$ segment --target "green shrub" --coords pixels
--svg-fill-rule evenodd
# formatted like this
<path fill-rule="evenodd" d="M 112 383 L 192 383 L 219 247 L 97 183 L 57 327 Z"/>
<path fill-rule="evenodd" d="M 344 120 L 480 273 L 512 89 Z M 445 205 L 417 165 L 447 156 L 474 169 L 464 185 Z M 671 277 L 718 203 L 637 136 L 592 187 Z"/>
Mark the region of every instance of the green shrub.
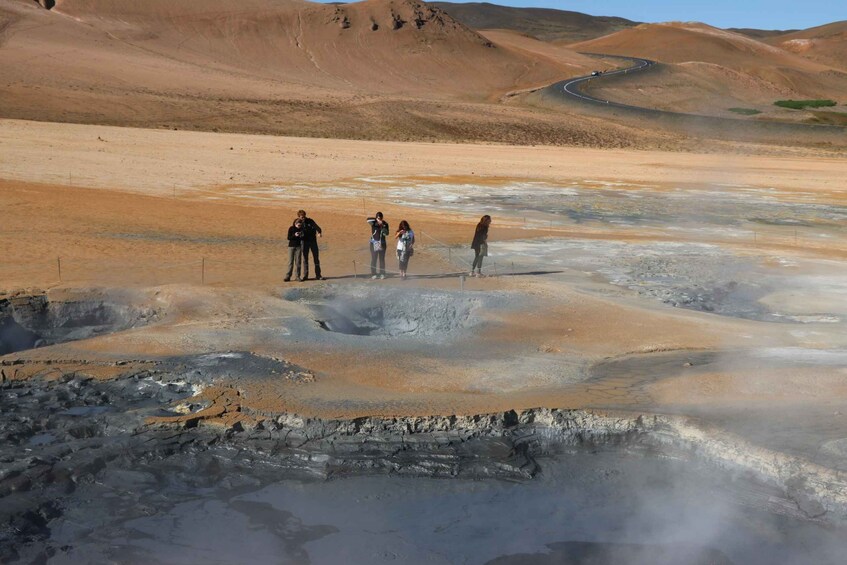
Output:
<path fill-rule="evenodd" d="M 749 108 L 733 107 L 735 108 L 729 108 L 728 110 L 735 113 L 745 115 L 753 115 L 761 113 L 761 111 L 755 109 Z"/>
<path fill-rule="evenodd" d="M 778 100 L 773 104 L 782 107 L 792 109 L 817 108 L 834 106 L 837 104 L 835 101 L 827 99 L 799 100 Z"/>

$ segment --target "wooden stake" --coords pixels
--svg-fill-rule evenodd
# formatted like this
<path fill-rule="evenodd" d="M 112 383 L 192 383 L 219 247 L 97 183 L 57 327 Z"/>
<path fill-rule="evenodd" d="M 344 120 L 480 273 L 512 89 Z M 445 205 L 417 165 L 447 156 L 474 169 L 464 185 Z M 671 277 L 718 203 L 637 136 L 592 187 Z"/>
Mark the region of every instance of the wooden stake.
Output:
<path fill-rule="evenodd" d="M 205 267 L 206 261 L 205 257 L 203 257 L 201 263 L 201 284 L 205 284 Z"/>
<path fill-rule="evenodd" d="M 62 282 L 61 261 L 60 257 L 57 257 L 57 261 L 58 277 L 59 282 Z"/>

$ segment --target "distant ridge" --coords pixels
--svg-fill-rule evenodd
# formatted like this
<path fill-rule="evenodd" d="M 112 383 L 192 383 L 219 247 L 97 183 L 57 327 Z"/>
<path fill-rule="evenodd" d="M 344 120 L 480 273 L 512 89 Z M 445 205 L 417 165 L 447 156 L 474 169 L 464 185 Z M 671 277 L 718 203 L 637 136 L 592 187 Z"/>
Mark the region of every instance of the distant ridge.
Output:
<path fill-rule="evenodd" d="M 427 2 L 431 5 L 439 7 L 464 25 L 478 30 L 491 29 L 505 29 L 519 32 L 544 41 L 555 41 L 559 43 L 570 43 L 588 40 L 632 27 L 639 23 L 617 17 L 593 16 L 577 12 L 538 8 L 518 8 L 485 3 Z"/>
<path fill-rule="evenodd" d="M 765 40 L 772 37 L 775 37 L 799 31 L 795 29 L 789 30 L 768 30 L 749 28 L 726 28 L 726 31 L 728 31 L 744 35 L 761 40 Z"/>
<path fill-rule="evenodd" d="M 847 70 L 847 20 L 836 22 L 803 30 L 791 32 L 765 39 L 766 42 L 810 59 L 842 69 Z"/>

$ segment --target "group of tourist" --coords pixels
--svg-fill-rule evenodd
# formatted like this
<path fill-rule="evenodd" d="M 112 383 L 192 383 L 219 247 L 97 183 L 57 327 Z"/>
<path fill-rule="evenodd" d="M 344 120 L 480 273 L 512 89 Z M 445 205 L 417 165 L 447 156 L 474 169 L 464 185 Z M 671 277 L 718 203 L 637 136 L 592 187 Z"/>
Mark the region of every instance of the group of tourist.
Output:
<path fill-rule="evenodd" d="M 316 280 L 322 280 L 317 237 L 322 237 L 322 231 L 320 227 L 315 221 L 307 217 L 305 210 L 298 210 L 296 218 L 288 230 L 288 266 L 284 281 L 290 281 L 296 265 L 296 281 L 309 280 L 309 255 L 312 254 Z"/>
<path fill-rule="evenodd" d="M 382 212 L 377 212 L 374 216 L 366 218 L 371 230 L 369 245 L 371 259 L 370 270 L 372 279 L 384 279 L 386 274 L 385 263 L 386 252 L 389 241 L 394 242 L 399 265 L 399 277 L 406 280 L 409 261 L 414 253 L 415 235 L 407 220 L 400 221 L 398 228 L 394 233 L 393 240 L 389 239 L 391 232 Z M 296 270 L 296 281 L 303 281 L 309 279 L 309 255 L 312 255 L 316 280 L 322 280 L 317 237 L 322 237 L 322 231 L 319 225 L 307 215 L 304 210 L 299 210 L 296 218 L 288 230 L 288 266 L 284 281 L 289 282 Z M 476 227 L 471 245 L 475 254 L 469 276 L 482 276 L 482 268 L 483 258 L 488 255 L 487 246 L 488 231 L 491 221 L 490 215 L 484 215 Z"/>
<path fill-rule="evenodd" d="M 385 259 L 388 242 L 387 238 L 390 233 L 388 222 L 384 220 L 383 212 L 378 212 L 372 217 L 366 218 L 371 230 L 371 236 L 369 242 L 371 258 L 370 266 L 372 279 L 385 279 Z M 401 220 L 393 237 L 396 242 L 396 254 L 398 259 L 400 278 L 405 279 L 407 275 L 407 270 L 409 261 L 414 252 L 415 234 L 406 220 Z"/>

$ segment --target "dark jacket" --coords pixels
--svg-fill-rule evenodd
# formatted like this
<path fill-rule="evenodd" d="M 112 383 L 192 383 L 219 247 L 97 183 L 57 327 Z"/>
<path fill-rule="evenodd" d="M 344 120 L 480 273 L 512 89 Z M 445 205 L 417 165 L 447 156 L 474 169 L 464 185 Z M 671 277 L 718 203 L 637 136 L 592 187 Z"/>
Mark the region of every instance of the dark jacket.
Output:
<path fill-rule="evenodd" d="M 489 226 L 481 226 L 476 229 L 472 242 L 471 247 L 474 250 L 478 252 L 482 244 L 487 243 L 488 231 Z"/>
<path fill-rule="evenodd" d="M 305 242 L 315 242 L 318 234 L 323 233 L 320 227 L 315 221 L 310 218 L 306 217 L 304 220 L 304 226 L 303 226 L 305 234 L 304 237 Z"/>
<path fill-rule="evenodd" d="M 298 247 L 302 245 L 304 240 L 304 232 L 303 228 L 298 228 L 293 225 L 288 228 L 288 247 Z"/>
<path fill-rule="evenodd" d="M 368 218 L 367 221 L 370 225 L 372 231 L 371 238 L 372 241 L 381 241 L 384 250 L 385 249 L 386 243 L 386 237 L 389 232 L 389 224 L 383 219 L 382 226 L 378 225 L 375 218 Z"/>

